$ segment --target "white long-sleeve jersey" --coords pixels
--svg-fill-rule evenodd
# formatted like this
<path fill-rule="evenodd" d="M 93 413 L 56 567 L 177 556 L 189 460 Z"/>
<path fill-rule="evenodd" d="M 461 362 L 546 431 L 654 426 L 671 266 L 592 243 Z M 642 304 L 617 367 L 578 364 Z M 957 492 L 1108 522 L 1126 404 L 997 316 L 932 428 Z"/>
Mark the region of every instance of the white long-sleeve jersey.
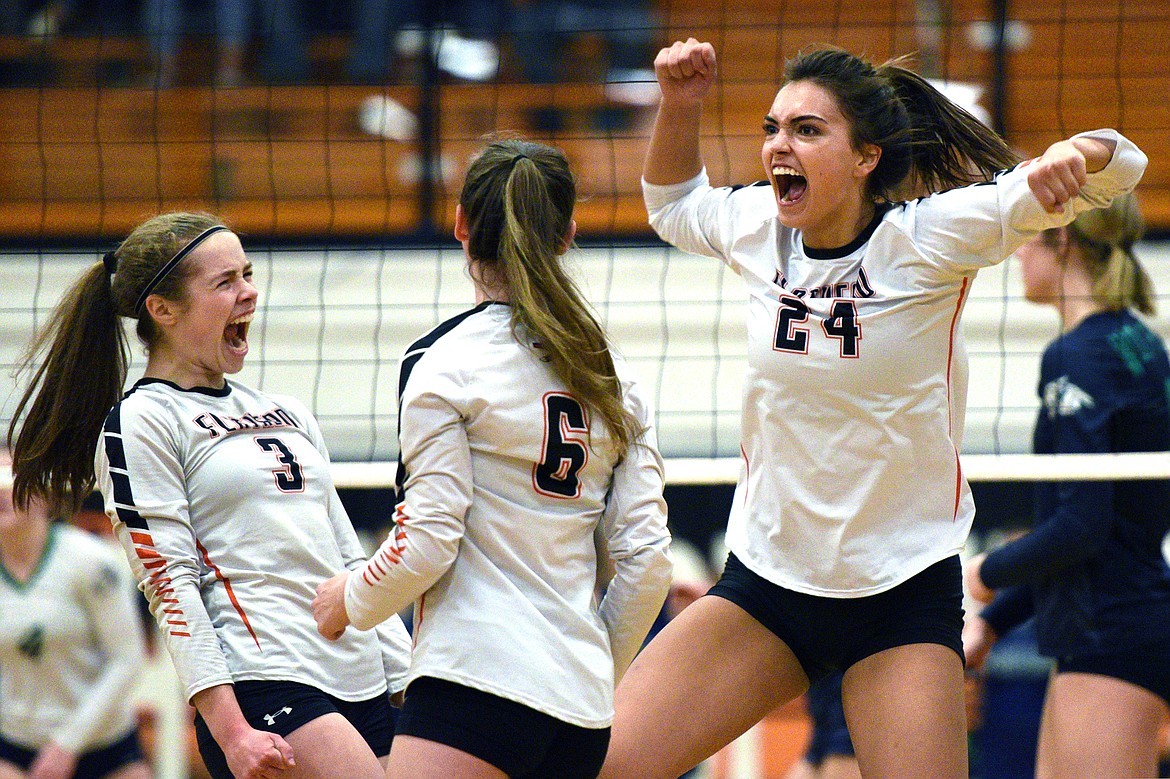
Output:
<path fill-rule="evenodd" d="M 214 685 L 244 680 L 284 680 L 308 684 L 344 700 L 362 700 L 403 687 L 411 644 L 401 620 L 391 620 L 380 635 L 351 633 L 336 642 L 327 641 L 317 631 L 310 605 L 318 585 L 338 572 L 364 564 L 363 550 L 333 485 L 327 451 L 314 416 L 295 398 L 267 395 L 230 381 L 220 390 L 204 388 L 185 390 L 165 381 L 143 379 L 109 412 L 96 456 L 97 481 L 114 528 L 160 628 L 187 697 Z"/>
<path fill-rule="evenodd" d="M 869 227 L 849 245 L 828 251 L 805 248 L 799 232 L 781 225 L 772 187 L 710 188 L 705 171 L 690 181 L 662 187 L 642 182 L 652 227 L 668 242 L 688 252 L 721 258 L 747 285 L 748 369 L 743 392 L 741 469 L 729 522 L 727 545 L 751 570 L 779 586 L 818 596 L 860 597 L 888 590 L 963 547 L 975 510 L 959 461 L 966 397 L 967 358 L 960 337 L 960 317 L 978 269 L 1000 262 L 1038 231 L 1066 224 L 1085 209 L 1104 206 L 1137 184 L 1146 165 L 1145 154 L 1112 130 L 1087 133 L 1117 143 L 1112 159 L 1058 215 L 1045 212 L 1028 187 L 1025 169 L 1018 167 L 995 180 L 880 209 Z"/>
<path fill-rule="evenodd" d="M 129 694 L 144 664 L 144 637 L 129 573 L 116 548 L 80 529 L 54 522 L 39 563 L 29 579 L 20 583 L 0 565 L 0 733 L 6 740 L 35 751 L 52 742 L 75 754 L 107 746 L 132 732 L 135 722 Z"/>
<path fill-rule="evenodd" d="M 619 463 L 608 444 L 608 433 L 563 387 L 534 344 L 517 342 L 508 305 L 487 302 L 437 327 L 410 347 L 403 358 L 400 382 L 400 492 L 396 515 L 397 529 L 363 569 L 348 577 L 346 610 L 355 627 L 365 628 L 415 602 L 415 650 L 409 678 L 437 677 L 489 692 L 582 727 L 601 728 L 612 723 L 614 682 L 631 661 L 660 608 L 670 581 L 663 471 L 646 403 L 618 363 L 627 405 L 648 430 Z M 601 602 L 597 602 L 598 559 L 594 533 L 602 538 L 616 571 Z"/>

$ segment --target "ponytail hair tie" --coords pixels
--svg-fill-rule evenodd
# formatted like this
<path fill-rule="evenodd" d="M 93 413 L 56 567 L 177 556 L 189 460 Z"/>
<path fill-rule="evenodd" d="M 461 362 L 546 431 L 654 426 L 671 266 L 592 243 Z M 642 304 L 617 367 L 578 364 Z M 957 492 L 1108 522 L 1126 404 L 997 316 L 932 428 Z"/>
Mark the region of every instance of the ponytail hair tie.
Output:
<path fill-rule="evenodd" d="M 107 251 L 103 257 L 103 263 L 108 276 L 112 276 L 116 273 L 117 267 L 117 257 L 115 251 Z"/>

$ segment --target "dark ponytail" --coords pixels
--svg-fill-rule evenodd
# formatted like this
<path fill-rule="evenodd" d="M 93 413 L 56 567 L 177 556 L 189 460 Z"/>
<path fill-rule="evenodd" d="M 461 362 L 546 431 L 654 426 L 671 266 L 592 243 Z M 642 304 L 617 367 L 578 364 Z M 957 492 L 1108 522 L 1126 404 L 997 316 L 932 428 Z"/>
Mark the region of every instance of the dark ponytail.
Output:
<path fill-rule="evenodd" d="M 988 180 L 997 172 L 1014 166 L 1020 159 L 1000 137 L 963 108 L 954 104 L 925 79 L 894 61 L 877 67 L 843 50 L 828 48 L 801 54 L 785 63 L 785 82 L 810 80 L 830 92 L 852 128 L 854 149 L 870 143 L 882 149 L 880 161 L 867 180 L 867 194 L 875 200 L 893 201 Z"/>
<path fill-rule="evenodd" d="M 8 432 L 13 460 L 13 498 L 16 505 L 26 509 L 31 498 L 46 498 L 52 514 L 73 513 L 94 485 L 93 466 L 97 440 L 105 415 L 122 394 L 129 362 L 128 344 L 114 305 L 109 275 L 101 262 L 89 267 L 59 303 L 46 326 L 35 336 L 18 370 L 31 372 L 29 384 L 15 410 Z M 24 415 L 24 422 L 17 433 L 18 422 Z M 43 356 L 35 370 L 32 366 Z"/>
<path fill-rule="evenodd" d="M 159 269 L 200 232 L 221 221 L 209 215 L 176 213 L 158 216 L 140 225 L 107 258 L 89 267 L 60 300 L 46 325 L 36 333 L 18 367 L 18 374 L 29 374 L 29 383 L 16 407 L 7 433 L 13 461 L 13 500 L 23 509 L 34 496 L 45 500 L 52 514 L 74 513 L 95 486 L 94 463 L 97 443 L 107 413 L 122 397 L 129 364 L 129 345 L 120 317 L 137 318 L 137 334 L 149 351 L 158 336 L 150 315 L 137 316 L 134 302 Z M 188 270 L 183 261 L 154 288 L 154 294 L 181 301 Z"/>

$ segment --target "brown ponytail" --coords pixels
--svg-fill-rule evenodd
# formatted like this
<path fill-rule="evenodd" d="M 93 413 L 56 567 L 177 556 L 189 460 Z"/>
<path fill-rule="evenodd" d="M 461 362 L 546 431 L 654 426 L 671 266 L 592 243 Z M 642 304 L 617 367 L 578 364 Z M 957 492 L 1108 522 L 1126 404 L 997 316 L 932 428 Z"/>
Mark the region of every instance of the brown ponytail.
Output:
<path fill-rule="evenodd" d="M 13 499 L 23 509 L 33 497 L 44 498 L 53 514 L 75 512 L 94 486 L 94 460 L 98 439 L 107 413 L 121 399 L 129 364 L 129 344 L 119 316 L 137 318 L 137 334 L 149 352 L 158 335 L 150 316 L 137 317 L 133 309 L 136 299 L 158 270 L 203 229 L 222 222 L 210 215 L 175 213 L 152 218 L 135 229 L 107 259 L 88 268 L 61 299 L 44 328 L 36 333 L 18 367 L 18 374 L 29 374 L 29 383 L 16 407 L 7 435 L 13 458 Z M 154 294 L 173 300 L 182 300 L 186 271 L 182 262 L 154 288 Z"/>
<path fill-rule="evenodd" d="M 576 196 L 575 183 L 563 153 L 555 149 L 526 141 L 508 140 L 491 143 L 470 167 L 459 201 L 468 219 L 470 257 L 494 268 L 509 290 L 514 329 L 522 327 L 540 343 L 555 373 L 584 406 L 602 418 L 620 457 L 643 432 L 637 420 L 625 406 L 606 335 L 573 281 L 559 262 L 569 233 Z"/>
<path fill-rule="evenodd" d="M 904 60 L 895 60 L 877 67 L 840 49 L 828 48 L 800 54 L 786 63 L 785 82 L 810 80 L 830 92 L 852 127 L 853 145 L 857 150 L 870 143 L 882 149 L 880 161 L 867 180 L 867 193 L 875 200 L 897 201 L 911 193 L 921 195 L 988 180 L 996 173 L 1019 163 L 1019 158 L 997 134 L 934 88 L 927 80 L 899 64 Z"/>

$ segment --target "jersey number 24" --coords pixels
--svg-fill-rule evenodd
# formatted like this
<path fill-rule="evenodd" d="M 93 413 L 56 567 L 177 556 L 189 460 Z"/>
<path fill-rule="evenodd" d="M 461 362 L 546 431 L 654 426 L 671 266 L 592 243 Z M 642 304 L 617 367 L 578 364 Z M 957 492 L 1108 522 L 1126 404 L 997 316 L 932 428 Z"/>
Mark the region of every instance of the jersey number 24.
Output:
<path fill-rule="evenodd" d="M 810 314 L 808 306 L 802 299 L 791 296 L 780 297 L 780 306 L 777 317 L 774 345 L 775 350 L 807 355 L 810 329 L 806 324 Z M 859 345 L 862 335 L 855 302 L 850 299 L 837 299 L 832 304 L 829 315 L 820 322 L 826 337 L 838 340 L 840 347 L 840 356 L 844 358 L 855 358 L 859 356 Z"/>

